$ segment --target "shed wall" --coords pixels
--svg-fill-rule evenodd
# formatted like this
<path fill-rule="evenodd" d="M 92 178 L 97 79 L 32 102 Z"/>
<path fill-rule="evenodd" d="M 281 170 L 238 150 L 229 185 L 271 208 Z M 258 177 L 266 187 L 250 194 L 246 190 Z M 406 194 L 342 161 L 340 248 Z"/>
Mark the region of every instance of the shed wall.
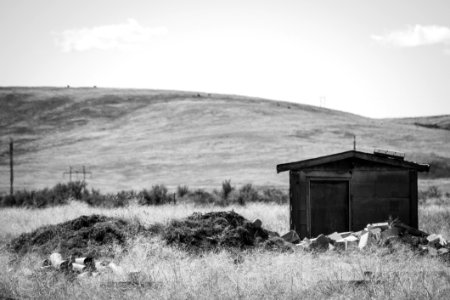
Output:
<path fill-rule="evenodd" d="M 369 223 L 379 222 L 387 220 L 390 215 L 393 219 L 397 217 L 407 224 L 410 224 L 410 183 L 408 170 L 378 170 L 374 171 L 366 170 L 354 170 L 351 182 L 351 211 L 352 209 L 351 226 L 352 230 L 357 231 L 362 229 Z"/>
<path fill-rule="evenodd" d="M 296 230 L 301 237 L 311 237 L 310 230 L 310 222 L 309 187 L 310 181 L 323 179 L 334 180 L 349 180 L 350 229 L 355 231 L 363 229 L 369 223 L 378 222 L 387 220 L 389 216 L 397 217 L 405 223 L 417 228 L 417 171 L 411 170 L 381 166 L 357 166 L 352 168 L 334 168 L 328 169 L 324 167 L 298 171 L 290 170 L 290 187 L 291 229 Z"/>

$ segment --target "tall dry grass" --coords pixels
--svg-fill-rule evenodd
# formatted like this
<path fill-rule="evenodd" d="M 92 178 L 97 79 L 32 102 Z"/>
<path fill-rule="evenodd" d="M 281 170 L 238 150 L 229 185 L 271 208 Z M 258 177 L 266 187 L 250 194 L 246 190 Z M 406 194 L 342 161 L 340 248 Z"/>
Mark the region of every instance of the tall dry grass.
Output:
<path fill-rule="evenodd" d="M 283 253 L 258 250 L 241 252 L 229 251 L 192 255 L 173 247 L 166 246 L 158 237 L 146 238 L 139 237 L 131 240 L 131 245 L 127 250 L 117 246 L 115 262 L 128 271 L 140 271 L 140 281 L 153 283 L 147 288 L 117 286 L 110 283 L 126 280 L 123 276 L 106 273 L 94 278 L 72 280 L 59 273 L 43 272 L 39 269 L 42 257 L 30 254 L 17 261 L 10 261 L 15 258 L 2 247 L 0 254 L 0 295 L 14 298 L 59 299 L 135 299 L 149 298 L 160 299 L 309 299 L 337 298 L 342 299 L 447 299 L 450 291 L 450 271 L 447 265 L 435 258 L 418 255 L 402 245 L 395 245 L 393 249 L 373 247 L 363 251 L 355 250 L 343 253 L 331 251 L 319 254 L 297 250 L 292 253 Z M 109 209 L 93 208 L 81 203 L 73 202 L 66 206 L 37 210 L 11 208 L 0 210 L 0 239 L 4 242 L 11 237 L 47 224 L 53 224 L 72 219 L 81 215 L 97 213 L 137 220 L 147 225 L 157 222 L 166 222 L 173 218 L 182 218 L 197 210 L 203 212 L 225 209 L 218 207 L 197 207 L 190 205 L 170 205 L 143 207 L 135 205 L 125 208 Z M 288 230 L 288 206 L 258 203 L 245 206 L 225 207 L 234 210 L 249 219 L 260 218 L 265 228 L 281 232 Z M 448 239 L 450 207 L 446 206 L 429 205 L 420 208 L 420 222 L 422 229 L 444 234 Z M 364 279 L 364 272 L 372 272 L 372 276 L 362 285 L 354 281 Z"/>

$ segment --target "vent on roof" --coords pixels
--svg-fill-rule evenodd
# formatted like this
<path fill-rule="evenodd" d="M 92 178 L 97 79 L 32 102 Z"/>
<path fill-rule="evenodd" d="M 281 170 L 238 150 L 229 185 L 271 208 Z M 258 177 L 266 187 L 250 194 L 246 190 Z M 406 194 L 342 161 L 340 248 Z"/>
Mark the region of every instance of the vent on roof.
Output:
<path fill-rule="evenodd" d="M 388 150 L 380 149 L 375 149 L 374 152 L 375 155 L 385 157 L 401 160 L 404 160 L 405 154 L 405 153 Z"/>

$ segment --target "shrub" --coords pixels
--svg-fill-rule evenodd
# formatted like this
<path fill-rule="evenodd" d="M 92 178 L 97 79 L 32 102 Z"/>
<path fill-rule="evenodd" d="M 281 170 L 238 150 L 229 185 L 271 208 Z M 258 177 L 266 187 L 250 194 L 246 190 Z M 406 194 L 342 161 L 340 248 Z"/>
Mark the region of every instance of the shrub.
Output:
<path fill-rule="evenodd" d="M 237 199 L 238 204 L 243 205 L 244 205 L 248 202 L 255 202 L 259 200 L 259 196 L 257 190 L 251 185 L 253 184 L 246 184 L 239 189 L 239 193 Z"/>
<path fill-rule="evenodd" d="M 90 194 L 89 192 L 85 193 L 82 199 L 83 201 L 92 206 L 100 206 L 106 202 L 105 196 L 100 193 L 100 190 L 91 189 L 91 190 Z"/>
<path fill-rule="evenodd" d="M 230 194 L 234 189 L 234 188 L 231 184 L 231 180 L 226 180 L 222 182 L 222 198 L 225 200 L 227 200 Z"/>
<path fill-rule="evenodd" d="M 51 189 L 45 188 L 40 190 L 32 191 L 23 190 L 21 191 L 17 191 L 11 196 L 4 197 L 1 202 L 1 206 L 19 206 L 37 208 L 43 208 L 51 206 L 66 204 L 69 197 L 69 194 L 63 185 L 59 184 Z"/>
<path fill-rule="evenodd" d="M 442 197 L 442 193 L 439 189 L 438 187 L 433 185 L 434 186 L 429 186 L 427 190 L 420 190 L 418 194 L 419 203 L 421 204 L 425 204 L 429 198 L 440 198 Z"/>
<path fill-rule="evenodd" d="M 13 195 L 6 195 L 0 198 L 1 202 L 0 203 L 2 207 L 7 207 L 16 205 L 15 204 L 15 199 Z"/>
<path fill-rule="evenodd" d="M 91 206 L 113 208 L 119 207 L 123 207 L 128 205 L 130 200 L 133 199 L 135 194 L 134 191 L 121 191 L 115 194 L 111 193 L 103 194 L 99 190 L 91 189 L 91 192 L 84 192 L 82 201 L 86 203 Z"/>
<path fill-rule="evenodd" d="M 145 189 L 140 193 L 139 200 L 139 204 L 144 205 L 159 205 L 164 204 L 171 201 L 169 200 L 171 200 L 167 193 L 168 192 L 167 188 L 163 185 L 154 185 L 150 191 L 149 191 Z"/>
<path fill-rule="evenodd" d="M 281 190 L 280 189 L 272 188 L 267 188 L 263 190 L 262 194 L 261 201 L 266 202 L 274 202 L 278 204 L 284 204 L 288 202 L 288 195 Z"/>
<path fill-rule="evenodd" d="M 116 194 L 117 195 L 112 195 L 112 201 L 114 205 L 113 207 L 123 207 L 128 205 L 131 199 L 134 199 L 136 196 L 134 191 L 121 191 Z"/>
<path fill-rule="evenodd" d="M 77 200 L 81 200 L 86 192 L 86 186 L 87 186 L 86 182 L 82 181 L 73 181 L 75 182 L 63 183 L 59 183 L 53 187 L 53 191 L 56 198 L 61 199 L 67 199 L 71 197 Z"/>
<path fill-rule="evenodd" d="M 178 186 L 177 189 L 177 195 L 180 199 L 181 198 L 184 196 L 189 194 L 189 189 L 187 185 L 182 185 L 184 186 Z"/>
<path fill-rule="evenodd" d="M 199 205 L 205 205 L 214 203 L 216 199 L 216 197 L 214 197 L 214 195 L 202 189 L 198 189 L 189 194 L 189 198 L 191 199 L 194 204 Z"/>

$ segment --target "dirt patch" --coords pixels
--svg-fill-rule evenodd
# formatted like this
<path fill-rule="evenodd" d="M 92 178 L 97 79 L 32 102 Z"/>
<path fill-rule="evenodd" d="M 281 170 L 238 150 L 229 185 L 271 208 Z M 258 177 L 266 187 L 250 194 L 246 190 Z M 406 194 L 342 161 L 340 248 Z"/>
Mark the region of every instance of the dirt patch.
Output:
<path fill-rule="evenodd" d="M 76 219 L 63 223 L 41 227 L 30 233 L 25 233 L 12 240 L 8 246 L 9 250 L 18 254 L 23 255 L 30 252 L 35 252 L 46 256 L 55 251 L 61 253 L 65 258 L 72 255 L 79 256 L 84 256 L 88 255 L 93 257 L 108 256 L 112 255 L 114 245 L 125 245 L 128 238 L 135 236 L 136 234 L 145 232 L 145 228 L 139 224 L 117 218 L 108 217 L 99 215 L 93 215 L 89 216 L 82 216 Z"/>
<path fill-rule="evenodd" d="M 171 221 L 164 229 L 162 235 L 163 239 L 170 245 L 176 245 L 186 250 L 196 252 L 206 251 L 225 248 L 237 248 L 242 249 L 249 248 L 262 244 L 271 237 L 278 236 L 278 234 L 264 229 L 252 223 L 233 211 L 223 212 L 212 212 L 203 214 L 199 213 L 195 213 L 184 219 Z"/>

